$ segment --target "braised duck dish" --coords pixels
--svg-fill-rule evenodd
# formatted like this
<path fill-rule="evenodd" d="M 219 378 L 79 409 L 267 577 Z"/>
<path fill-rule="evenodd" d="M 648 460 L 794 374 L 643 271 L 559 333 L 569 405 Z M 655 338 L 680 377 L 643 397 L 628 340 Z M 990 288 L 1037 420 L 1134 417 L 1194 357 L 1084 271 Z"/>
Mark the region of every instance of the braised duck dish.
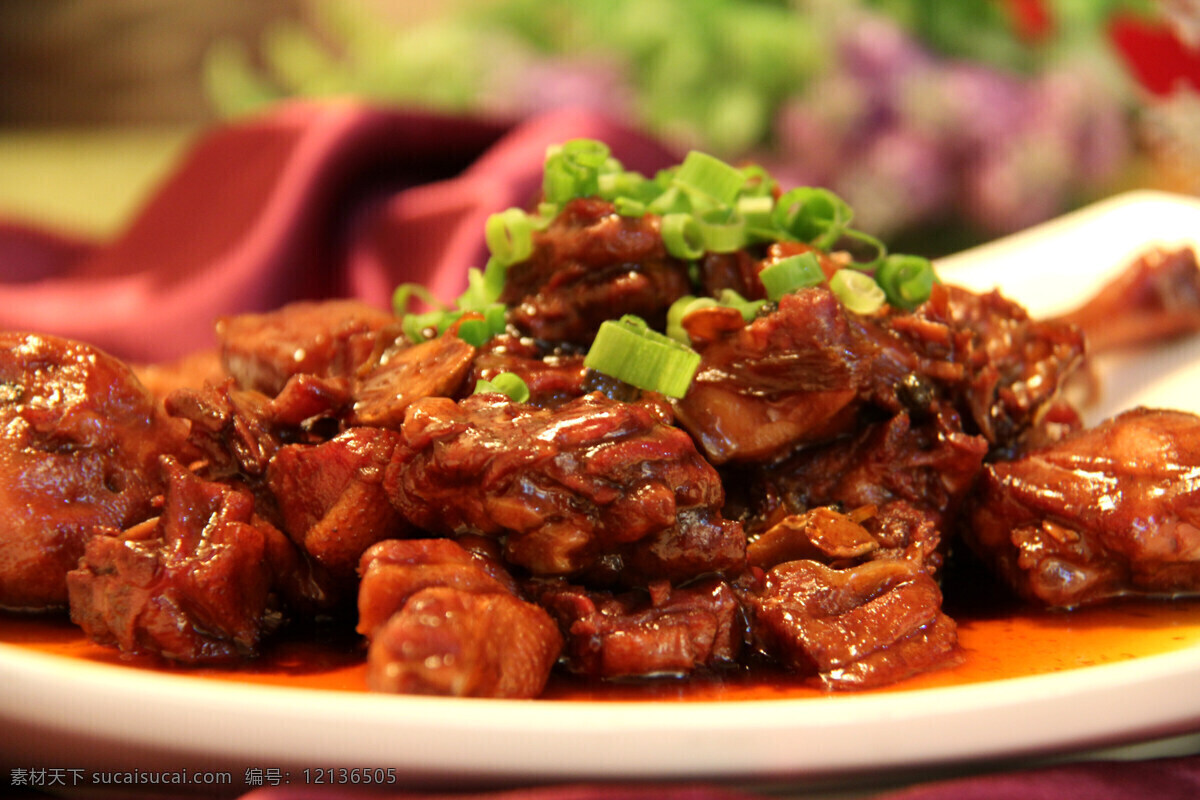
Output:
<path fill-rule="evenodd" d="M 216 320 L 217 350 L 188 360 L 187 367 L 129 365 L 91 346 L 35 332 L 0 333 L 0 605 L 12 613 L 65 613 L 95 642 L 181 664 L 236 664 L 256 657 L 281 629 L 327 618 L 358 630 L 374 691 L 480 697 L 537 698 L 553 672 L 604 682 L 781 668 L 833 691 L 886 685 L 963 659 L 943 596 L 946 573 L 968 558 L 1024 601 L 1066 610 L 1131 595 L 1163 597 L 1200 593 L 1200 417 L 1140 407 L 1087 429 L 1067 390 L 1096 351 L 1200 330 L 1200 270 L 1191 250 L 1148 252 L 1076 314 L 1037 320 L 997 292 L 976 293 L 941 282 L 927 260 L 893 253 L 851 225 L 851 211 L 828 191 L 806 188 L 783 191 L 765 173 L 696 154 L 650 178 L 625 170 L 602 143 L 579 140 L 551 149 L 537 205 L 496 213 L 485 231 L 492 257 L 449 307 L 403 285 L 389 311 L 347 299 L 304 303 Z"/>

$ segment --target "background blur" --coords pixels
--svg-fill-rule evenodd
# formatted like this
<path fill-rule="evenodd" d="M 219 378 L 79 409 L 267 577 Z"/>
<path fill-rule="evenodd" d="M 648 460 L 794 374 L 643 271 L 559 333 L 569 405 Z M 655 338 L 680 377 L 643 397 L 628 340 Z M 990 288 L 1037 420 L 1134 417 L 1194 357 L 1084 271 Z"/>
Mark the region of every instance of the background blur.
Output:
<path fill-rule="evenodd" d="M 1200 194 L 1200 0 L 671 0 L 255 0 L 1 0 L 0 5 L 0 215 L 90 235 L 108 235 L 120 227 L 193 138 L 206 128 L 293 96 L 357 95 L 375 102 L 513 120 L 566 104 L 604 109 L 679 146 L 764 163 L 787 184 L 819 184 L 836 190 L 856 209 L 858 227 L 889 239 L 897 249 L 937 255 L 1016 230 L 1109 194 L 1139 186 Z"/>

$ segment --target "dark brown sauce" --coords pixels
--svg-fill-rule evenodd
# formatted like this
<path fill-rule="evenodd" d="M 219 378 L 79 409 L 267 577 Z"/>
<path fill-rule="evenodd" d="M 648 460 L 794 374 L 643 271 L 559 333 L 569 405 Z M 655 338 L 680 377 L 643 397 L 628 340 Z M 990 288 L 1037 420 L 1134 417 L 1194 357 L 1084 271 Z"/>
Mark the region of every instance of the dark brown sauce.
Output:
<path fill-rule="evenodd" d="M 1068 613 L 1009 608 L 1002 613 L 977 613 L 967 610 L 956 615 L 964 658 L 958 666 L 921 675 L 879 691 L 907 691 L 1008 679 L 1128 660 L 1200 645 L 1200 597 L 1170 601 L 1130 600 Z M 135 669 L 151 669 L 182 676 L 243 683 L 358 692 L 366 691 L 364 652 L 360 640 L 351 633 L 317 629 L 281 633 L 260 657 L 232 668 L 184 667 L 140 657 L 128 657 L 86 639 L 80 630 L 62 618 L 0 615 L 0 641 L 48 654 Z M 748 670 L 722 674 L 622 683 L 593 684 L 555 675 L 543 696 L 548 700 L 726 701 L 814 697 L 824 695 L 801 679 L 774 670 Z"/>

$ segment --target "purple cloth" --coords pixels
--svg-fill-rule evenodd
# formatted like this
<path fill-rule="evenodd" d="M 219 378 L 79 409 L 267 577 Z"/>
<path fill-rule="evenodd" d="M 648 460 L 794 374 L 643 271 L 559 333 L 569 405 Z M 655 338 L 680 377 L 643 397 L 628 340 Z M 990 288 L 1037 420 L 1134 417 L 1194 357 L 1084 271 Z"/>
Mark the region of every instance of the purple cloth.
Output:
<path fill-rule="evenodd" d="M 272 308 L 297 299 L 352 296 L 385 307 L 396 284 L 409 281 L 423 282 L 447 300 L 462 290 L 468 267 L 484 264 L 483 223 L 489 213 L 514 205 L 527 206 L 537 190 L 546 146 L 569 138 L 590 137 L 606 140 L 631 169 L 653 170 L 674 160 L 676 156 L 653 140 L 590 112 L 559 111 L 509 128 L 493 122 L 382 110 L 349 102 L 299 103 L 282 106 L 268 115 L 213 130 L 196 144 L 127 228 L 111 243 L 86 243 L 27 228 L 0 226 L 0 328 L 55 334 L 83 340 L 133 361 L 166 360 L 212 345 L 212 325 L 217 315 Z"/>

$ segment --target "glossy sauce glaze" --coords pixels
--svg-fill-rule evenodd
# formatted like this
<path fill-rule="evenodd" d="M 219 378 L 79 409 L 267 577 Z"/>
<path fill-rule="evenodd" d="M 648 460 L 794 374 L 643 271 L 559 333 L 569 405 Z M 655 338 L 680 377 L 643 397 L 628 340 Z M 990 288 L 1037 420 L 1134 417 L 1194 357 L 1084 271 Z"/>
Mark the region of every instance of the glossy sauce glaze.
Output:
<path fill-rule="evenodd" d="M 964 656 L 959 666 L 927 673 L 878 691 L 907 691 L 999 680 L 1062 671 L 1134 659 L 1200 645 L 1200 597 L 1169 601 L 1129 600 L 1067 613 L 1011 608 L 982 613 L 968 608 L 957 613 L 959 640 Z M 244 683 L 355 692 L 366 691 L 366 670 L 361 642 L 355 636 L 318 630 L 280 635 L 260 658 L 232 668 L 185 668 L 138 657 L 124 657 L 114 649 L 94 644 L 64 618 L 0 615 L 0 642 L 49 654 L 136 669 L 153 669 L 181 676 Z M 824 692 L 795 677 L 768 669 L 729 674 L 611 684 L 585 684 L 566 677 L 554 676 L 543 698 L 549 700 L 647 700 L 670 701 L 754 700 L 825 696 Z"/>

